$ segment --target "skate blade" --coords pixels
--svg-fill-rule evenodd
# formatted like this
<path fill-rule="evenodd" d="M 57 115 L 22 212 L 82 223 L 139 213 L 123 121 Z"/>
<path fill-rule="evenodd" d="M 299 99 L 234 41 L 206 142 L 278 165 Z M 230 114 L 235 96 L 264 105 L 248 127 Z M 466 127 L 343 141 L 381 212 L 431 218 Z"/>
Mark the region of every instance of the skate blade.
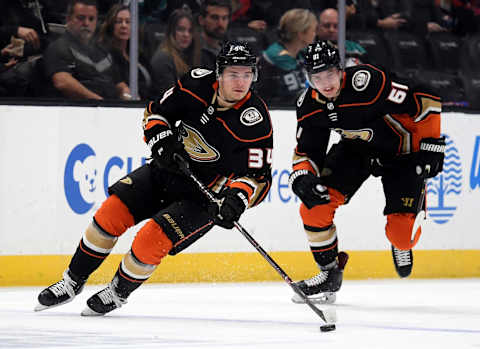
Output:
<path fill-rule="evenodd" d="M 34 307 L 34 311 L 37 312 L 53 307 L 55 306 L 46 306 L 39 303 Z"/>
<path fill-rule="evenodd" d="M 331 304 L 335 303 L 336 299 L 336 293 L 334 292 L 324 292 L 326 293 L 315 294 L 317 295 L 307 296 L 307 297 L 311 303 L 316 304 Z M 294 294 L 291 300 L 295 303 L 298 304 L 305 304 L 305 300 L 297 294 Z"/>
<path fill-rule="evenodd" d="M 103 316 L 106 314 L 102 313 L 99 313 L 93 310 L 87 306 L 81 313 L 81 316 Z"/>
<path fill-rule="evenodd" d="M 36 303 L 38 304 L 34 307 L 34 311 L 37 312 L 42 311 L 48 309 L 54 308 L 59 306 L 62 305 L 66 304 L 72 301 L 73 301 L 74 297 L 72 297 L 65 301 L 58 304 L 54 305 L 47 306 L 40 303 Z"/>

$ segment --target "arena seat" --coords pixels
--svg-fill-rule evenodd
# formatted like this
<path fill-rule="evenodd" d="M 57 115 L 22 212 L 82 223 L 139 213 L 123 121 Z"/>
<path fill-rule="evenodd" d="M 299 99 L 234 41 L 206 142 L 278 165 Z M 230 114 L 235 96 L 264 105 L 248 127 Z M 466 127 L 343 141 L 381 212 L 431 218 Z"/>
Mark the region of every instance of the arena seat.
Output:
<path fill-rule="evenodd" d="M 391 52 L 392 68 L 395 71 L 400 75 L 409 76 L 416 76 L 421 70 L 428 69 L 433 65 L 428 58 L 425 41 L 420 37 L 411 33 L 403 31 L 389 31 L 384 33 L 387 46 Z"/>
<path fill-rule="evenodd" d="M 386 68 L 391 68 L 390 63 L 388 50 L 386 46 L 384 38 L 378 32 L 372 31 L 353 31 L 351 32 L 347 32 L 347 39 L 356 42 L 362 46 L 367 52 L 368 62 L 373 64 L 382 66 Z"/>
<path fill-rule="evenodd" d="M 434 32 L 429 34 L 426 41 L 431 55 L 434 69 L 453 73 L 457 73 L 460 69 L 460 52 L 462 47 L 463 41 L 460 37 L 449 32 Z"/>

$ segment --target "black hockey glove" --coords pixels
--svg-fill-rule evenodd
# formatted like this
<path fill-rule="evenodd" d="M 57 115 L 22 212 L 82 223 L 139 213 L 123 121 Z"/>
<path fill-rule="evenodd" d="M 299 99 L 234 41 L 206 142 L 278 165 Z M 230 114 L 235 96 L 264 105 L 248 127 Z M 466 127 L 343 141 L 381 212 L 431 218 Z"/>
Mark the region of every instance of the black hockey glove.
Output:
<path fill-rule="evenodd" d="M 330 197 L 327 188 L 322 185 L 320 178 L 314 175 L 307 170 L 297 170 L 292 173 L 289 178 L 289 182 L 291 186 L 293 191 L 302 201 L 308 209 L 310 209 L 315 206 L 330 203 Z"/>
<path fill-rule="evenodd" d="M 442 171 L 444 162 L 444 154 L 446 146 L 445 137 L 438 138 L 423 138 L 420 142 L 420 151 L 418 152 L 419 160 L 422 169 L 421 173 L 416 172 L 420 175 L 424 174 L 428 178 L 432 178 Z"/>
<path fill-rule="evenodd" d="M 176 172 L 180 170 L 177 162 L 174 158 L 174 154 L 176 154 L 188 162 L 189 156 L 187 152 L 185 151 L 183 143 L 179 139 L 178 134 L 166 126 L 160 125 L 156 125 L 146 130 L 145 129 L 144 134 L 148 145 L 151 150 L 152 156 L 155 162 L 160 168 L 164 168 Z"/>
<path fill-rule="evenodd" d="M 220 193 L 219 198 L 221 203 L 215 207 L 214 220 L 215 224 L 227 229 L 232 229 L 234 226 L 234 222 L 238 221 L 240 217 L 248 206 L 248 198 L 246 193 L 242 190 L 236 188 L 228 189 L 228 188 Z"/>

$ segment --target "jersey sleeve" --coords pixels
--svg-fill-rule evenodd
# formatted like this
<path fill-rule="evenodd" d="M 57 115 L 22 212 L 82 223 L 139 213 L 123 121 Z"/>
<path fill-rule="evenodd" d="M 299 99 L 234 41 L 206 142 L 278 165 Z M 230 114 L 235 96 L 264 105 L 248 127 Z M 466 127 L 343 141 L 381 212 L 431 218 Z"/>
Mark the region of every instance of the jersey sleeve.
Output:
<path fill-rule="evenodd" d="M 248 107 L 243 110 L 241 117 L 245 117 L 253 123 L 256 118 L 263 120 L 251 127 L 251 137 L 243 139 L 245 145 L 242 149 L 243 154 L 238 158 L 246 164 L 243 175 L 234 177 L 227 185 L 227 187 L 240 189 L 247 193 L 249 203 L 248 207 L 253 207 L 262 202 L 270 190 L 272 181 L 272 173 L 273 130 L 269 113 L 267 106 L 258 96 L 255 111 L 259 113 L 257 116 L 250 114 L 253 107 Z"/>
<path fill-rule="evenodd" d="M 442 109 L 441 98 L 433 91 L 429 87 L 414 81 L 402 80 L 393 75 L 388 80 L 388 87 L 385 96 L 385 100 L 388 108 L 391 112 L 385 115 L 385 122 L 400 135 L 402 147 L 401 153 L 407 153 L 411 151 L 418 151 L 421 139 L 431 137 L 436 138 L 440 137 L 441 113 Z"/>
<path fill-rule="evenodd" d="M 309 88 L 305 93 L 300 96 L 297 102 L 297 125 L 296 134 L 297 144 L 294 150 L 292 166 L 293 171 L 305 169 L 319 176 L 323 166 L 330 136 L 330 130 L 324 126 L 319 118 L 324 110 L 321 105 L 316 106 L 311 98 L 311 91 Z"/>

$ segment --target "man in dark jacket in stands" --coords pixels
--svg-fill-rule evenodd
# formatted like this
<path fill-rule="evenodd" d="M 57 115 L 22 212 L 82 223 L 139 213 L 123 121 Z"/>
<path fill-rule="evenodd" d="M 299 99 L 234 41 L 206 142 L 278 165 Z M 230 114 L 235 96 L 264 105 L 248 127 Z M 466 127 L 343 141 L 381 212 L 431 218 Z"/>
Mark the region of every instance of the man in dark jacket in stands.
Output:
<path fill-rule="evenodd" d="M 46 49 L 44 56 L 45 70 L 48 78 L 53 84 L 56 91 L 53 96 L 62 96 L 74 99 L 94 99 L 98 100 L 106 98 L 111 99 L 119 98 L 130 99 L 128 84 L 120 80 L 120 76 L 110 54 L 94 44 L 91 40 L 97 24 L 97 5 L 95 0 L 72 0 L 68 6 L 67 13 L 66 33 Z"/>

